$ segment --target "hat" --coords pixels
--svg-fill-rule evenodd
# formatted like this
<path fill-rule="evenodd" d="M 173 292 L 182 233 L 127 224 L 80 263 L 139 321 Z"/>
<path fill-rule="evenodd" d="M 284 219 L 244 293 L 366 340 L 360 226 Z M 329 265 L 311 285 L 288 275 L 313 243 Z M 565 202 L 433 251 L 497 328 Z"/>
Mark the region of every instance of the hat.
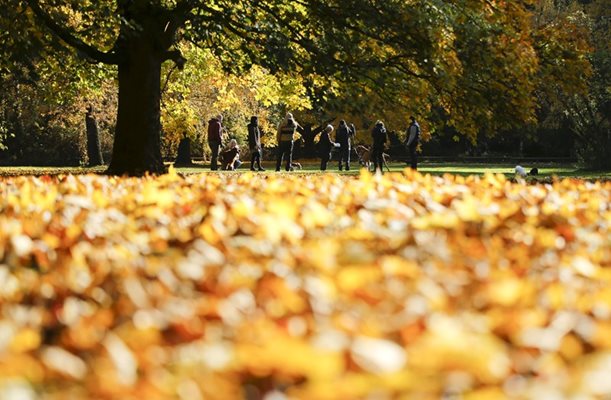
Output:
<path fill-rule="evenodd" d="M 326 126 L 325 131 L 328 132 L 332 132 L 334 130 L 333 126 L 329 124 L 329 125 Z"/>

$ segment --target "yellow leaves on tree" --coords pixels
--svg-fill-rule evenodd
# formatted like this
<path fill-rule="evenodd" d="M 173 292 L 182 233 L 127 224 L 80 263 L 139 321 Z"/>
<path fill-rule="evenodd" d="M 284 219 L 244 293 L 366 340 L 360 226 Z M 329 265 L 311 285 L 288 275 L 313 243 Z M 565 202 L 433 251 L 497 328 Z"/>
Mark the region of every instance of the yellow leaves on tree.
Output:
<path fill-rule="evenodd" d="M 273 107 L 283 106 L 292 110 L 303 110 L 311 108 L 310 101 L 306 95 L 303 78 L 296 74 L 272 74 L 267 70 L 254 64 L 246 74 L 238 76 L 225 73 L 219 60 L 208 50 L 203 50 L 188 44 L 181 44 L 181 49 L 189 61 L 180 73 L 173 73 L 169 68 L 167 72 L 167 85 L 162 104 L 162 121 L 164 129 L 163 139 L 167 147 L 174 153 L 181 138 L 185 135 L 193 139 L 199 136 L 201 141 L 206 131 L 205 123 L 212 117 L 219 113 L 223 114 L 226 133 L 244 143 L 246 139 L 246 126 L 252 115 L 258 115 L 262 132 L 269 134 L 264 136 L 264 142 L 273 139 L 277 122 L 272 114 Z"/>

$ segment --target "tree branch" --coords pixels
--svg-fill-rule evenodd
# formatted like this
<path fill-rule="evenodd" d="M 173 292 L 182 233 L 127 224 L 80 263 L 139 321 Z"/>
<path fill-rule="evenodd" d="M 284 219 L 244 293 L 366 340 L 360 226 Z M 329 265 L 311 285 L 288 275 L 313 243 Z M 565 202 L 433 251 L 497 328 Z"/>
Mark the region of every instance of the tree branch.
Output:
<path fill-rule="evenodd" d="M 161 92 L 161 96 L 162 98 L 166 90 L 170 79 L 173 72 L 178 68 L 180 69 L 176 63 L 170 70 L 167 75 L 163 86 L 162 87 Z"/>
<path fill-rule="evenodd" d="M 165 52 L 162 59 L 163 61 L 170 60 L 174 61 L 179 70 L 183 70 L 186 60 L 180 51 L 176 49 L 172 50 L 169 50 Z"/>
<path fill-rule="evenodd" d="M 119 56 L 113 52 L 103 52 L 92 46 L 87 44 L 80 39 L 72 35 L 70 31 L 57 22 L 46 12 L 41 7 L 39 0 L 29 0 L 28 2 L 30 7 L 36 16 L 54 33 L 62 40 L 70 46 L 83 53 L 88 57 L 96 61 L 108 64 L 119 64 Z"/>

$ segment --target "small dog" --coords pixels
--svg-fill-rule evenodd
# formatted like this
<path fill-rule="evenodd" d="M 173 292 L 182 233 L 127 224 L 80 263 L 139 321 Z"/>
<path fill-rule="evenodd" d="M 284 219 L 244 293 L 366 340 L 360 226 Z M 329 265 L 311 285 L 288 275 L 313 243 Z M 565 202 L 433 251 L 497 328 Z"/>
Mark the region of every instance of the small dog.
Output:
<path fill-rule="evenodd" d="M 369 147 L 363 145 L 359 145 L 354 149 L 359 159 L 359 163 L 370 171 L 373 164 L 371 160 L 371 152 Z M 389 173 L 390 171 L 388 164 L 390 157 L 387 153 L 383 153 L 383 163 Z"/>
<path fill-rule="evenodd" d="M 291 162 L 290 167 L 290 171 L 298 170 L 302 170 L 302 165 L 298 162 Z"/>
<path fill-rule="evenodd" d="M 515 168 L 515 174 L 523 178 L 524 178 L 528 176 L 537 176 L 539 173 L 538 168 L 533 168 L 527 173 L 525 169 L 522 166 L 518 165 Z"/>

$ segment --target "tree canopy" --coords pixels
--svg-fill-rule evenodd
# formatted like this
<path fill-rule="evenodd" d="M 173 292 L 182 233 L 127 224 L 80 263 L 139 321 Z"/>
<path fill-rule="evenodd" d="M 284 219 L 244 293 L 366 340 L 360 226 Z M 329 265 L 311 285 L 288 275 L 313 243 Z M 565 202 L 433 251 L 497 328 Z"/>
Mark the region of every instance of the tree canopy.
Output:
<path fill-rule="evenodd" d="M 91 69 L 98 63 L 117 65 L 119 89 L 117 123 L 110 173 L 162 172 L 163 168 L 160 155 L 162 63 L 169 60 L 182 69 L 194 53 L 184 53 L 186 48 L 199 48 L 210 52 L 218 66 L 234 76 L 256 76 L 257 67 L 271 76 L 290 77 L 304 88 L 304 98 L 317 110 L 364 116 L 373 120 L 391 115 L 398 122 L 412 113 L 431 120 L 431 129 L 446 125 L 473 139 L 480 131 L 493 133 L 535 121 L 540 81 L 566 82 L 580 89 L 590 74 L 587 40 L 576 41 L 575 36 L 566 25 L 540 24 L 536 17 L 541 2 L 526 0 L 508 2 L 499 0 L 299 0 L 211 0 L 126 0 L 108 1 L 28 0 L 12 2 L 7 15 L 16 15 L 18 34 L 8 32 L 9 42 L 24 42 L 33 54 L 57 55 L 74 54 L 92 62 Z"/>

